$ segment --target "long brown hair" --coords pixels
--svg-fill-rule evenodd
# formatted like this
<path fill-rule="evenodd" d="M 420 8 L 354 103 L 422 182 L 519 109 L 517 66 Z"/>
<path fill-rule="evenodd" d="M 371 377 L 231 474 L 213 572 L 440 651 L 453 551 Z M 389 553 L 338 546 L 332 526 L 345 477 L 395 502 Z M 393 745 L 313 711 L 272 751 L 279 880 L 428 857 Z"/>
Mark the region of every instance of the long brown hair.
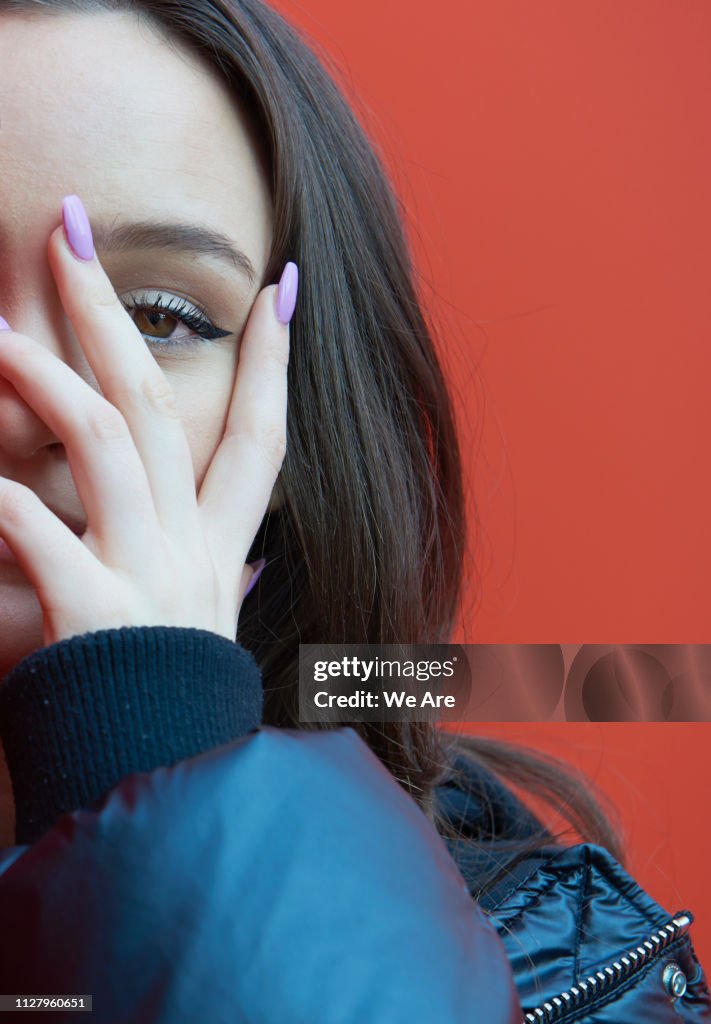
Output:
<path fill-rule="evenodd" d="M 250 120 L 272 188 L 276 230 L 263 284 L 275 283 L 286 260 L 296 260 L 302 275 L 292 334 L 289 373 L 288 450 L 281 474 L 282 506 L 265 517 L 249 557 L 268 559 L 258 589 L 240 614 L 238 638 L 256 657 L 265 681 L 265 724 L 298 728 L 298 643 L 436 643 L 450 640 L 460 600 L 467 545 L 460 455 L 451 399 L 415 285 L 415 274 L 404 231 L 405 215 L 374 148 L 345 100 L 327 63 L 279 14 L 258 0 L 0 0 L 0 9 L 30 13 L 128 11 L 209 64 L 239 100 Z M 492 740 L 453 738 L 425 724 L 371 723 L 353 726 L 445 835 L 449 829 L 437 808 L 436 787 L 455 775 L 454 758 L 462 755 L 561 808 L 579 835 L 621 854 L 619 843 L 590 787 L 564 765 L 538 754 Z"/>

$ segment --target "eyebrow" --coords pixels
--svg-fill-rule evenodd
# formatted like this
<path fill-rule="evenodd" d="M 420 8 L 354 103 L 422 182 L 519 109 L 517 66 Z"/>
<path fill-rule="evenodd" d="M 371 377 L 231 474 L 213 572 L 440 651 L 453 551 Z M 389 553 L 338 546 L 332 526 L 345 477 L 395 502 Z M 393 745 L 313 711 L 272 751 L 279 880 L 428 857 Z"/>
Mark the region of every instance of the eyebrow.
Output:
<path fill-rule="evenodd" d="M 92 232 L 96 249 L 117 252 L 124 252 L 142 248 L 153 248 L 214 257 L 228 262 L 234 267 L 245 274 L 251 285 L 256 282 L 256 273 L 252 263 L 245 253 L 238 249 L 226 235 L 202 226 L 178 222 L 115 222 L 109 225 L 99 221 L 92 221 Z"/>

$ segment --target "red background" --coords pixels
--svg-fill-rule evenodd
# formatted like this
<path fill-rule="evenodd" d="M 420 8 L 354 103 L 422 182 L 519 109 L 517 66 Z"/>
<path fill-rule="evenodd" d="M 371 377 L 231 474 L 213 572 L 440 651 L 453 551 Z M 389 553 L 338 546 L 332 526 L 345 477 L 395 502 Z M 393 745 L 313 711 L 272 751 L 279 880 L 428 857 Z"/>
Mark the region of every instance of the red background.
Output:
<path fill-rule="evenodd" d="M 443 0 L 435 5 L 395 0 L 334 5 L 333 0 L 282 0 L 276 5 L 334 58 L 367 130 L 380 146 L 406 206 L 425 299 L 442 332 L 465 440 L 472 532 L 473 573 L 457 640 L 499 643 L 711 643 L 708 593 L 711 546 L 708 541 L 711 348 L 708 323 L 711 151 L 708 112 L 711 95 L 711 7 L 706 0 L 608 0 L 571 4 L 566 0 Z M 563 724 L 490 725 L 480 729 L 552 751 L 587 770 L 615 800 L 627 835 L 632 873 L 669 911 L 690 908 L 698 918 L 692 933 L 707 970 L 711 964 L 711 911 L 705 864 L 711 850 L 706 791 L 711 724 Z"/>

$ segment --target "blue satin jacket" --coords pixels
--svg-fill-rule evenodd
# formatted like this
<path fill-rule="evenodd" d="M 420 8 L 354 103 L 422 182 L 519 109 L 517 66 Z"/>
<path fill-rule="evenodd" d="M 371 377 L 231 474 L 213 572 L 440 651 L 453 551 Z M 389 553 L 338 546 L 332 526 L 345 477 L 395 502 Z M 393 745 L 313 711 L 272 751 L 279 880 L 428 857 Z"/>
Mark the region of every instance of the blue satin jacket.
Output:
<path fill-rule="evenodd" d="M 476 902 L 472 898 L 487 857 L 500 863 L 506 849 L 494 841 L 482 850 L 463 840 L 445 841 L 352 729 L 315 732 L 257 727 L 238 737 L 191 754 L 189 736 L 203 747 L 207 720 L 194 707 L 179 752 L 155 751 L 146 722 L 153 705 L 169 720 L 196 680 L 180 675 L 202 643 L 216 643 L 193 634 L 195 649 L 178 659 L 170 645 L 192 631 L 173 631 L 166 640 L 149 627 L 66 641 L 47 649 L 5 679 L 0 714 L 18 808 L 18 826 L 30 839 L 0 853 L 0 994 L 17 1009 L 0 1020 L 25 1019 L 33 999 L 71 1000 L 58 1020 L 90 1019 L 102 1024 L 512 1024 L 530 1021 L 595 1024 L 674 1024 L 711 1019 L 708 988 L 689 941 L 690 911 L 667 915 L 600 847 L 550 847 L 518 862 Z M 442 809 L 455 822 L 477 813 L 461 788 L 450 784 L 438 793 Z M 109 693 L 110 732 L 94 727 L 103 715 L 95 695 L 99 686 Z M 116 775 L 108 790 L 104 777 L 91 792 L 90 766 L 99 764 Z M 79 784 L 90 786 L 82 806 L 57 812 Z M 78 724 L 87 729 L 88 754 L 74 757 Z M 233 681 L 247 687 L 248 663 L 238 658 Z M 145 768 L 147 748 L 166 763 Z M 72 1000 L 91 999 L 92 1018 Z M 80 700 L 83 686 L 93 688 L 89 703 Z M 69 748 L 64 759 L 58 745 L 63 736 Z M 37 740 L 53 748 L 43 758 Z M 129 771 L 133 755 L 144 768 Z"/>

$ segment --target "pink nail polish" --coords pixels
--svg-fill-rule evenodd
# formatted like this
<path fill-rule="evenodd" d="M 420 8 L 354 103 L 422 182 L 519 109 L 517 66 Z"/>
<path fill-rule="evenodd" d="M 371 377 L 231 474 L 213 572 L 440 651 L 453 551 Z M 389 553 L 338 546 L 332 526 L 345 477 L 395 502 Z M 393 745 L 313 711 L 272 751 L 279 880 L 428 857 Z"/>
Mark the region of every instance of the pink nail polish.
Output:
<path fill-rule="evenodd" d="M 284 268 L 278 287 L 276 302 L 276 314 L 281 323 L 288 324 L 292 318 L 296 303 L 298 288 L 298 269 L 295 263 L 288 261 Z"/>
<path fill-rule="evenodd" d="M 64 227 L 69 244 L 76 256 L 86 261 L 90 261 L 94 255 L 94 243 L 89 220 L 83 204 L 79 196 L 73 194 L 64 197 L 62 207 Z"/>
<path fill-rule="evenodd" d="M 251 565 L 254 570 L 255 570 L 245 591 L 243 599 L 248 595 L 256 583 L 266 564 L 266 559 L 261 559 Z"/>
<path fill-rule="evenodd" d="M 4 318 L 0 315 L 0 331 L 11 330 L 10 326 Z"/>

